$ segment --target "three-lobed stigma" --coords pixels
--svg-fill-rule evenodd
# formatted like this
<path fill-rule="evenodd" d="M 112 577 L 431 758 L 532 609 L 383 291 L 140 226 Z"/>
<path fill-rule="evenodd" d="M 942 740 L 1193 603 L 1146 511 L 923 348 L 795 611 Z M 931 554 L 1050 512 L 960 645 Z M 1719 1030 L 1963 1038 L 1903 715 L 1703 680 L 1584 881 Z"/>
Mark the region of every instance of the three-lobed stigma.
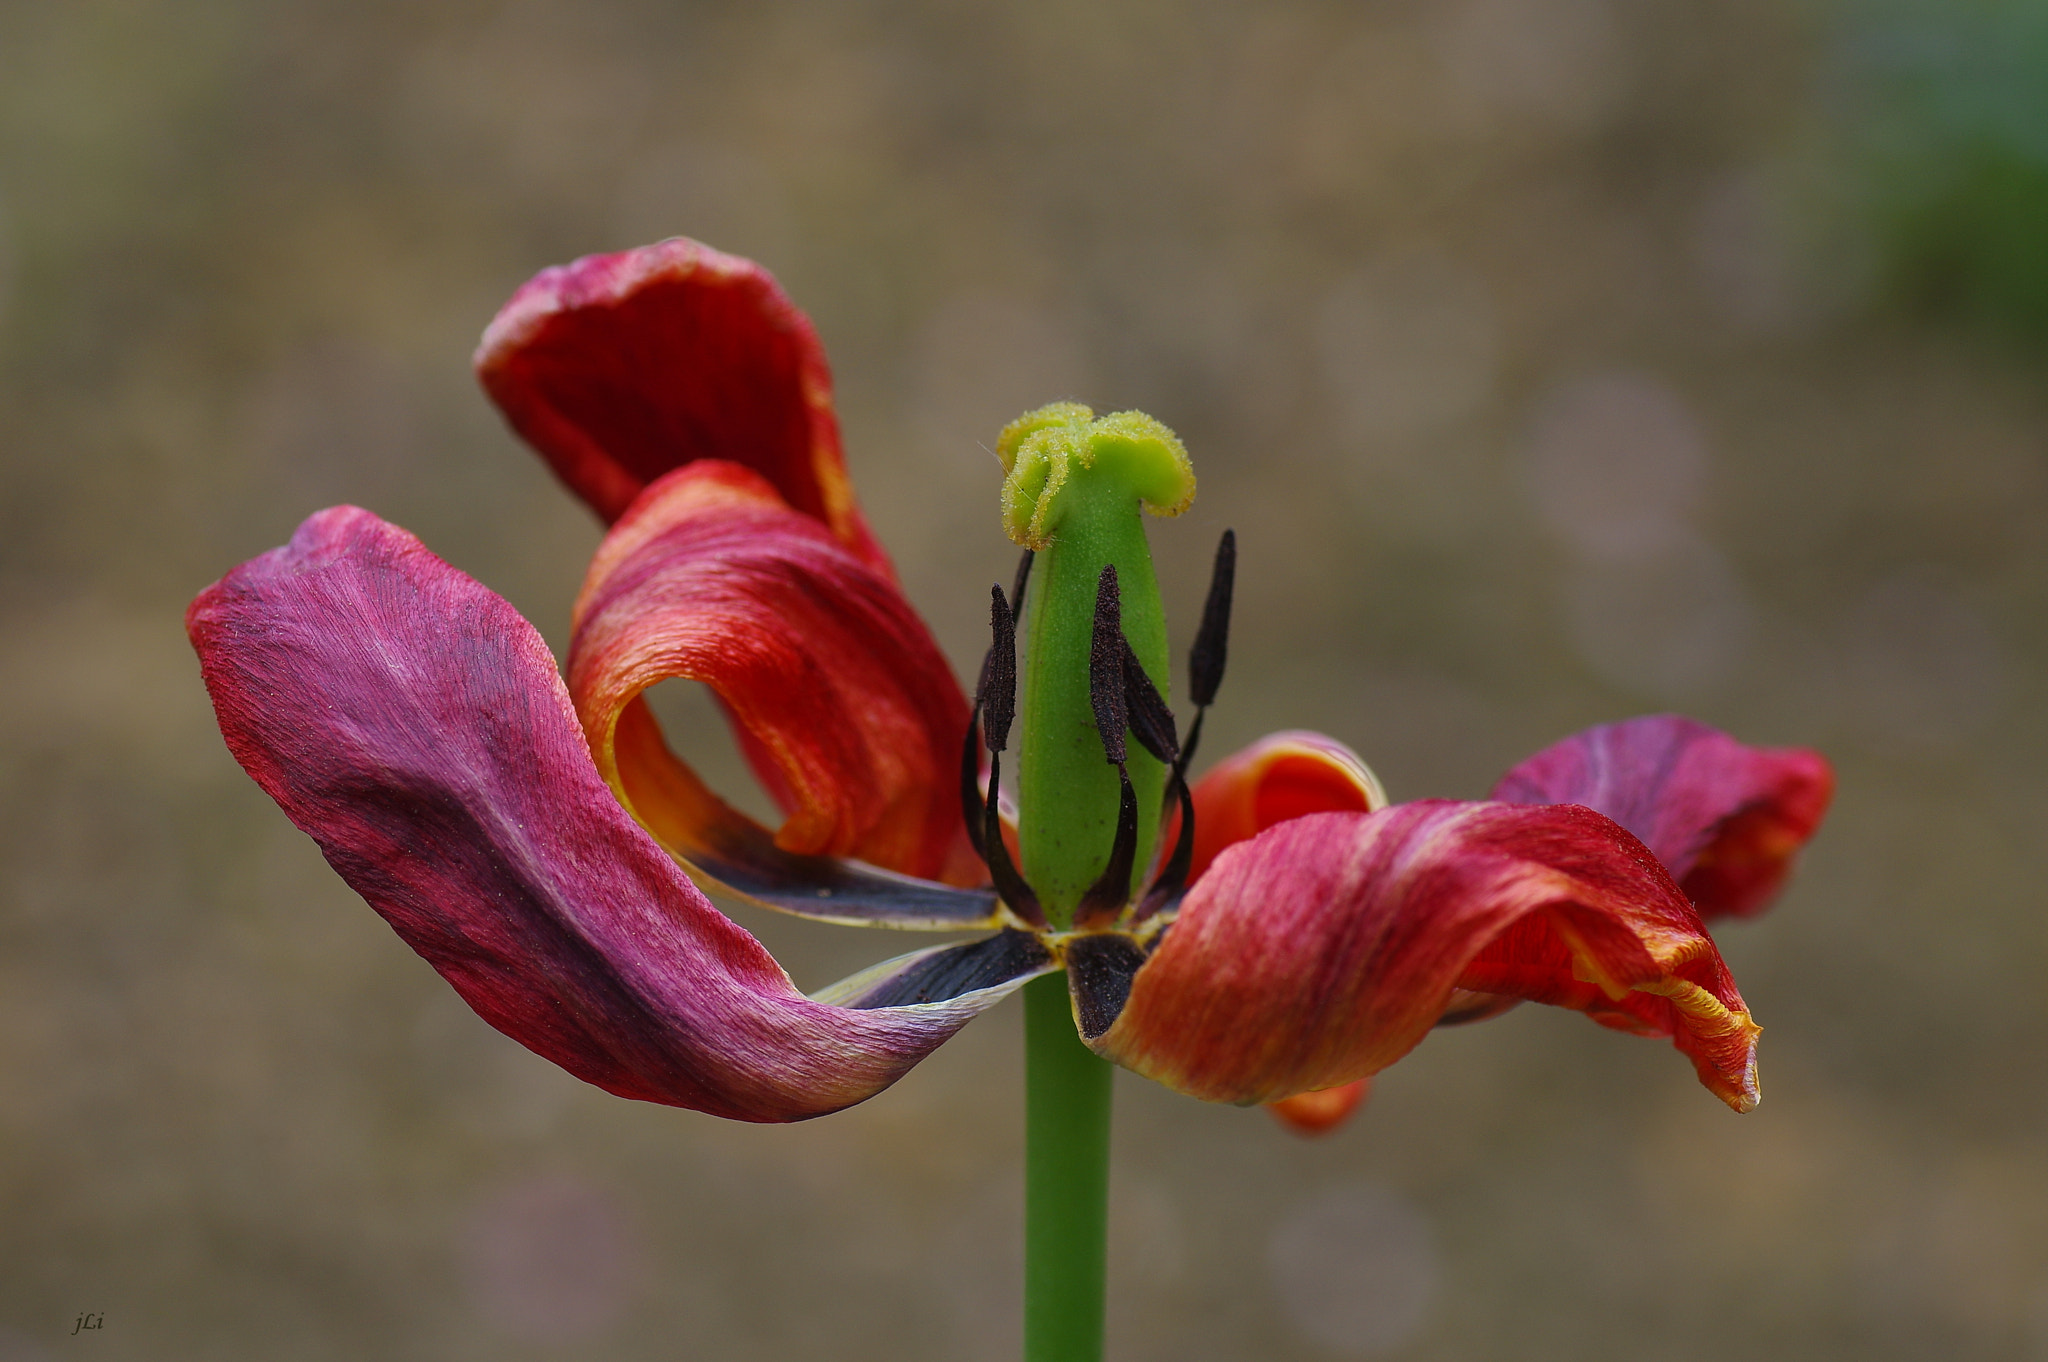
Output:
<path fill-rule="evenodd" d="M 1089 407 L 1065 401 L 1036 409 L 1012 421 L 999 436 L 997 450 L 1006 472 L 1001 494 L 1004 530 L 1018 545 L 1038 551 L 1052 544 L 1076 499 L 1099 497 L 1101 488 L 1113 487 L 1131 495 L 1152 515 L 1179 516 L 1192 502 L 1197 484 L 1186 449 L 1170 429 L 1145 413 L 1130 410 L 1096 418 Z"/>

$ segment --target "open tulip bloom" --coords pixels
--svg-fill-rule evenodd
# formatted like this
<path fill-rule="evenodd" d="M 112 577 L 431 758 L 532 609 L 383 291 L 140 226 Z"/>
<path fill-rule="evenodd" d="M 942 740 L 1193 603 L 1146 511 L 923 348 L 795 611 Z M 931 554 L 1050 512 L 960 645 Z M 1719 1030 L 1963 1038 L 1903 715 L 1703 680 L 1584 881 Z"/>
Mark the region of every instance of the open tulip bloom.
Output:
<path fill-rule="evenodd" d="M 611 526 L 577 599 L 565 679 L 538 633 L 499 597 L 368 511 L 334 507 L 199 595 L 186 620 L 229 749 L 347 882 L 493 1026 L 579 1077 L 619 1095 L 760 1122 L 818 1117 L 875 1095 L 978 1014 L 1025 987 L 1028 1043 L 1027 1338 L 1034 1359 L 1099 1353 L 1110 1060 L 1205 1101 L 1274 1104 L 1299 1127 L 1326 1126 L 1435 1025 L 1492 1016 L 1525 999 L 1577 1009 L 1605 1025 L 1673 1041 L 1711 1092 L 1739 1111 L 1756 1105 L 1756 1027 L 1702 920 L 1764 908 L 1826 809 L 1832 775 L 1814 752 L 1755 749 L 1682 717 L 1644 717 L 1571 736 L 1507 772 L 1486 801 L 1389 803 L 1368 767 L 1338 741 L 1309 732 L 1276 733 L 1189 782 L 1187 766 L 1224 669 L 1235 543 L 1226 533 L 1189 666 L 1194 722 L 1183 736 L 1168 706 L 1168 641 L 1140 513 L 1178 514 L 1195 494 L 1187 453 L 1152 418 L 1056 403 L 1001 433 L 1003 525 L 1027 553 L 1014 585 L 990 592 L 992 645 L 972 697 L 962 691 L 862 517 L 845 474 L 825 363 L 812 327 L 760 267 L 682 239 L 545 271 L 519 291 L 484 334 L 477 370 L 511 424 Z M 980 935 L 899 956 L 807 997 L 752 936 L 713 907 L 700 887 L 828 922 Z M 721 801 L 668 747 L 642 692 L 678 676 L 707 684 L 786 821 L 771 831 Z M 1001 775 L 1015 728 L 1014 814 Z"/>

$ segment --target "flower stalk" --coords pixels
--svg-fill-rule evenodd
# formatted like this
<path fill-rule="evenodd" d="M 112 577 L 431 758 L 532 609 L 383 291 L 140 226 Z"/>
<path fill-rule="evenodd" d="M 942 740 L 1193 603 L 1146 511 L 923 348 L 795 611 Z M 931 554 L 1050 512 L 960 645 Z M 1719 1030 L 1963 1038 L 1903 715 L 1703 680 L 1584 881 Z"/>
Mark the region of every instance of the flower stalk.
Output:
<path fill-rule="evenodd" d="M 1102 1357 L 1105 1298 L 1108 1172 L 1113 1067 L 1090 1051 L 1076 1036 L 1065 976 L 1051 973 L 1026 984 L 1026 1113 L 1025 1362 L 1097 1362 Z"/>

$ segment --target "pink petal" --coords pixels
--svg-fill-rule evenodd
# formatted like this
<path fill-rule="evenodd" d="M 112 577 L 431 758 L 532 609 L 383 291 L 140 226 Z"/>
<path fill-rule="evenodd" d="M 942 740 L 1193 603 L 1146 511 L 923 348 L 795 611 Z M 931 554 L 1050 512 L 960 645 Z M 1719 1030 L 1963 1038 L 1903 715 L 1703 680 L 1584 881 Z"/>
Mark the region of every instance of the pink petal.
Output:
<path fill-rule="evenodd" d="M 1585 808 L 1427 801 L 1361 814 L 1314 814 L 1282 823 L 1225 851 L 1186 897 L 1176 921 L 1135 979 L 1124 1011 L 1093 1044 L 1105 1057 L 1208 1101 L 1267 1102 L 1368 1077 L 1399 1059 L 1427 1034 L 1459 987 L 1578 1007 L 1605 1023 L 1671 1039 L 1692 1059 L 1703 1083 L 1738 1110 L 1755 1105 L 1754 1024 L 1695 910 L 1648 851 L 1617 824 Z M 1513 948 L 1479 979 L 1469 969 L 1484 951 L 1510 934 Z"/>
<path fill-rule="evenodd" d="M 823 351 L 811 324 L 761 266 L 680 237 L 626 252 L 588 257 L 543 271 L 518 291 L 488 327 L 473 362 L 484 386 L 516 431 L 542 454 L 565 483 L 610 523 L 662 474 L 700 459 L 723 459 L 747 465 L 766 477 L 795 509 L 822 522 L 857 555 L 885 574 L 891 569 L 857 508 L 845 468 Z"/>
<path fill-rule="evenodd" d="M 289 545 L 241 566 L 195 600 L 186 620 L 229 749 L 347 880 L 492 1025 L 575 1074 L 616 1094 L 751 1120 L 792 1120 L 840 1109 L 885 1087 L 1014 983 L 920 1006 L 855 1011 L 806 1000 L 758 942 L 715 910 L 605 788 L 544 642 L 503 600 L 426 551 L 413 537 L 357 508 L 335 508 L 308 519 Z"/>
<path fill-rule="evenodd" d="M 1640 838 L 1662 861 L 1705 917 L 1754 915 L 1768 905 L 1786 878 L 1796 853 L 1814 833 L 1831 800 L 1834 774 L 1824 758 L 1809 749 L 1757 749 L 1685 717 L 1662 715 L 1599 726 L 1566 739 L 1525 760 L 1501 779 L 1490 797 L 1509 803 L 1579 803 L 1609 816 Z"/>
<path fill-rule="evenodd" d="M 599 768 L 631 810 L 672 850 L 687 858 L 761 839 L 756 826 L 709 793 L 669 750 L 639 696 L 649 685 L 677 676 L 703 682 L 718 695 L 767 784 L 790 814 L 774 841 L 784 851 L 813 856 L 855 857 L 906 875 L 980 883 L 981 870 L 963 831 L 957 770 L 970 712 L 941 652 L 893 581 L 860 561 L 815 520 L 793 511 L 759 475 L 727 462 L 705 461 L 668 475 L 648 490 L 599 548 L 578 602 L 568 668 L 569 686 Z"/>

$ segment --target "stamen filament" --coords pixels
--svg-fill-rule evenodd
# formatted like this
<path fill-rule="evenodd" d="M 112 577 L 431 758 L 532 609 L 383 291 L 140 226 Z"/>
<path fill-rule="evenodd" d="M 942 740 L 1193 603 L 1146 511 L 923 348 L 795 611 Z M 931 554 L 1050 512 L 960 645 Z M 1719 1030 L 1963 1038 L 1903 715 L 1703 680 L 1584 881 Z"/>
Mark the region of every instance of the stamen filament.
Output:
<path fill-rule="evenodd" d="M 1136 795 L 1126 768 L 1120 762 L 1118 768 L 1121 785 L 1119 818 L 1110 856 L 1101 875 L 1085 892 L 1075 912 L 1074 924 L 1078 928 L 1098 927 L 1113 921 L 1129 900 L 1135 854 L 1138 810 Z"/>
<path fill-rule="evenodd" d="M 1173 714 L 1151 679 L 1144 671 L 1129 643 L 1119 635 L 1122 645 L 1122 674 L 1129 729 L 1142 747 L 1158 760 L 1170 766 L 1177 762 L 1178 742 Z"/>
<path fill-rule="evenodd" d="M 1234 530 L 1226 529 L 1222 535 L 1213 561 L 1211 582 L 1205 603 L 1203 617 L 1190 653 L 1190 699 L 1199 707 L 1206 707 L 1213 702 L 1225 668 L 1230 617 L 1232 607 L 1236 551 Z"/>
<path fill-rule="evenodd" d="M 1134 922 L 1141 922 L 1177 902 L 1184 893 L 1192 859 L 1195 825 L 1195 813 L 1190 793 L 1184 779 L 1176 770 L 1170 777 L 1171 793 L 1178 799 L 1180 818 L 1179 827 L 1172 853 L 1145 894 L 1133 917 Z"/>
<path fill-rule="evenodd" d="M 999 807 L 1000 751 L 991 751 L 990 756 L 990 774 L 983 825 L 984 858 L 999 896 L 1021 920 L 1041 928 L 1047 926 L 1047 919 L 1035 893 L 1014 865 L 1004 838 Z"/>

